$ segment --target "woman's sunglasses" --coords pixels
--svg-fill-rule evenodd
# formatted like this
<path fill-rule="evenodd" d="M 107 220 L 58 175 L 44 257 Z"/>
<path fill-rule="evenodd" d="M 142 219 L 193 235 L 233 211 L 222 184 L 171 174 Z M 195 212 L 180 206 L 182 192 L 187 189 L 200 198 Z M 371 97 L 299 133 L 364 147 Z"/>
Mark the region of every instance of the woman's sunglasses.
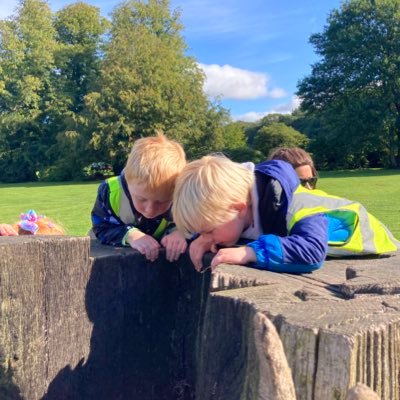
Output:
<path fill-rule="evenodd" d="M 317 184 L 318 177 L 314 176 L 306 179 L 300 179 L 300 184 L 304 187 L 309 187 L 313 189 L 316 187 L 316 182 Z"/>

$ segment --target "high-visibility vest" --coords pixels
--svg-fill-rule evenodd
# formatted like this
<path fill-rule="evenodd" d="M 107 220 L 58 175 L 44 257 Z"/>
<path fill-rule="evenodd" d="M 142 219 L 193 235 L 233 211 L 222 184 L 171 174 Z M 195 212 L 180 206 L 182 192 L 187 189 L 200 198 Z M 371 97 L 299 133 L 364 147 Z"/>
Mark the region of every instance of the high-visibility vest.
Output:
<path fill-rule="evenodd" d="M 109 200 L 111 207 L 113 211 L 121 220 L 124 224 L 129 225 L 136 225 L 137 223 L 136 218 L 131 207 L 130 202 L 122 186 L 121 177 L 117 176 L 106 180 L 109 188 Z M 151 235 L 156 239 L 160 239 L 165 232 L 169 224 L 169 222 L 163 217 L 161 221 L 155 232 Z"/>
<path fill-rule="evenodd" d="M 288 232 L 292 229 L 296 222 L 306 217 L 316 214 L 322 213 L 326 214 L 328 218 L 335 218 L 340 221 L 348 233 L 348 237 L 343 241 L 334 241 L 330 236 L 328 239 L 328 255 L 333 256 L 345 256 L 375 254 L 383 254 L 397 251 L 400 247 L 400 242 L 396 240 L 387 227 L 371 214 L 359 203 L 335 196 L 330 195 L 320 190 L 310 190 L 306 189 L 300 185 L 295 192 L 288 211 L 286 220 Z"/>

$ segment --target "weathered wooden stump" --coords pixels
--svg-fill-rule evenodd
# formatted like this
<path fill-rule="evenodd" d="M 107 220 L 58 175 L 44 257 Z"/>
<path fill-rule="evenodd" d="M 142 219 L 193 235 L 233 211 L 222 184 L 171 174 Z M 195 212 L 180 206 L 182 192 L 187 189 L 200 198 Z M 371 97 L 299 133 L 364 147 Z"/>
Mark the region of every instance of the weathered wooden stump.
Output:
<path fill-rule="evenodd" d="M 397 294 L 400 280 L 400 254 L 392 257 L 368 259 L 347 259 L 327 261 L 320 271 L 300 276 L 274 273 L 236 266 L 220 266 L 214 275 L 212 285 L 215 292 L 213 296 L 233 298 L 240 302 L 250 302 L 256 310 L 270 319 L 278 330 L 292 374 L 296 390 L 297 399 L 324 400 L 345 399 L 347 391 L 358 382 L 365 384 L 376 391 L 382 400 L 400 399 L 400 298 Z"/>
<path fill-rule="evenodd" d="M 346 399 L 348 389 L 360 382 L 375 390 L 382 399 L 399 399 L 400 311 L 400 261 L 400 256 L 377 259 L 343 260 L 328 261 L 321 271 L 302 276 L 279 274 L 236 266 L 222 265 L 213 273 L 197 274 L 186 254 L 176 264 L 165 261 L 163 254 L 157 262 L 150 263 L 132 249 L 120 249 L 96 245 L 90 248 L 89 238 L 59 237 L 0 237 L 0 399 L 149 400 L 194 400 L 311 399 L 315 400 Z M 361 393 L 358 386 L 348 396 Z"/>
<path fill-rule="evenodd" d="M 12 399 L 39 399 L 46 391 L 51 380 L 66 363 L 75 365 L 88 354 L 91 325 L 86 316 L 84 297 L 85 289 L 90 274 L 89 243 L 88 238 L 54 238 L 2 237 L 0 241 L 0 348 L 1 364 L 4 379 L 13 376 L 14 380 L 3 382 L 3 391 Z"/>
<path fill-rule="evenodd" d="M 19 237 L 15 238 L 0 238 L 0 265 L 1 325 L 0 345 L 4 376 L 14 376 L 8 387 L 18 388 L 23 398 L 30 399 L 159 399 L 193 399 L 195 366 L 194 351 L 199 327 L 200 315 L 204 310 L 208 276 L 199 278 L 185 257 L 178 263 L 147 263 L 140 254 L 130 249 L 118 249 L 110 247 L 94 248 L 89 258 L 89 238 L 47 237 Z"/>

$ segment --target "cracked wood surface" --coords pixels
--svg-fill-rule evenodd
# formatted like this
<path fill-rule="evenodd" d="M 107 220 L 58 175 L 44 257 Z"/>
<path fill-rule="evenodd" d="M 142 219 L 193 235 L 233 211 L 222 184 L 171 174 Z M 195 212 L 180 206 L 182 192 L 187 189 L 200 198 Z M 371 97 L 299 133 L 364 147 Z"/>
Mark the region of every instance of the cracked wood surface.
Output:
<path fill-rule="evenodd" d="M 250 303 L 273 322 L 278 330 L 293 377 L 297 399 L 324 400 L 345 399 L 348 390 L 358 382 L 364 383 L 376 391 L 382 400 L 396 400 L 400 398 L 399 378 L 400 374 L 400 295 L 400 254 L 390 257 L 328 260 L 321 270 L 308 274 L 300 275 L 280 274 L 232 265 L 221 265 L 215 271 L 212 278 L 213 296 L 222 296 Z"/>

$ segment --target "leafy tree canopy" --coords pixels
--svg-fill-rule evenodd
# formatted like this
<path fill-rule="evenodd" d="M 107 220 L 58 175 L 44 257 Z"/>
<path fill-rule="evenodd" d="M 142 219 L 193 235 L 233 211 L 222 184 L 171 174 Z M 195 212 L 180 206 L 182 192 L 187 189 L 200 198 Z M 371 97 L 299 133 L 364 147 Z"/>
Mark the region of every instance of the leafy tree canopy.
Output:
<path fill-rule="evenodd" d="M 273 123 L 266 125 L 259 129 L 254 138 L 254 149 L 262 152 L 267 157 L 271 150 L 277 147 L 305 147 L 308 142 L 308 138 L 299 132 L 281 122 L 273 122 Z"/>
<path fill-rule="evenodd" d="M 22 0 L 20 4 L 16 15 L 9 19 L 0 21 L 0 150 L 0 170 L 4 171 L 1 179 L 9 181 L 36 180 L 36 171 L 46 159 L 45 151 L 51 139 L 48 129 L 45 123 L 49 104 L 52 100 L 52 77 L 55 68 L 54 53 L 57 47 L 53 25 L 51 11 L 47 3 L 41 0 Z"/>
<path fill-rule="evenodd" d="M 400 2 L 396 0 L 348 0 L 342 4 L 340 9 L 332 11 L 323 32 L 311 36 L 310 41 L 321 58 L 313 67 L 311 75 L 303 79 L 298 86 L 298 94 L 302 99 L 302 110 L 315 115 L 322 119 L 335 120 L 334 114 L 338 112 L 343 123 L 328 123 L 331 132 L 324 130 L 319 134 L 325 136 L 323 140 L 328 147 L 334 147 L 336 138 L 341 138 L 340 142 L 345 142 L 353 134 L 353 145 L 341 150 L 353 155 L 363 146 L 361 150 L 365 155 L 369 151 L 368 147 L 379 145 L 381 153 L 388 153 L 391 165 L 400 165 L 400 28 Z M 379 113 L 381 117 L 378 122 L 376 117 Z M 357 132 L 351 128 L 357 126 Z M 355 112 L 348 112 L 351 108 Z"/>
<path fill-rule="evenodd" d="M 131 145 L 136 138 L 154 134 L 156 129 L 161 129 L 169 136 L 183 143 L 189 152 L 198 151 L 200 147 L 216 148 L 221 140 L 215 127 L 221 125 L 225 118 L 223 109 L 211 105 L 203 91 L 203 74 L 194 59 L 185 55 L 186 45 L 181 35 L 182 27 L 178 11 L 169 11 L 169 0 L 150 0 L 146 3 L 139 1 L 129 1 L 116 8 L 113 14 L 110 42 L 106 45 L 98 92 L 93 92 L 87 96 L 88 115 L 93 123 L 91 143 L 96 150 L 108 156 L 118 170 L 125 161 Z"/>
<path fill-rule="evenodd" d="M 170 10 L 169 0 L 132 0 L 124 2 L 114 10 L 111 21 L 101 17 L 99 8 L 80 2 L 72 3 L 53 15 L 46 0 L 21 0 L 19 7 L 11 18 L 0 21 L 0 168 L 5 172 L 1 180 L 67 180 L 82 177 L 83 167 L 99 161 L 113 164 L 114 172 L 118 173 L 124 164 L 133 142 L 140 137 L 154 134 L 160 128 L 170 137 L 183 143 L 189 157 L 242 146 L 244 142 L 243 132 L 230 125 L 231 120 L 228 112 L 218 103 L 212 103 L 203 92 L 204 75 L 196 61 L 185 54 L 187 47 L 181 34 L 182 28 L 179 12 Z"/>

